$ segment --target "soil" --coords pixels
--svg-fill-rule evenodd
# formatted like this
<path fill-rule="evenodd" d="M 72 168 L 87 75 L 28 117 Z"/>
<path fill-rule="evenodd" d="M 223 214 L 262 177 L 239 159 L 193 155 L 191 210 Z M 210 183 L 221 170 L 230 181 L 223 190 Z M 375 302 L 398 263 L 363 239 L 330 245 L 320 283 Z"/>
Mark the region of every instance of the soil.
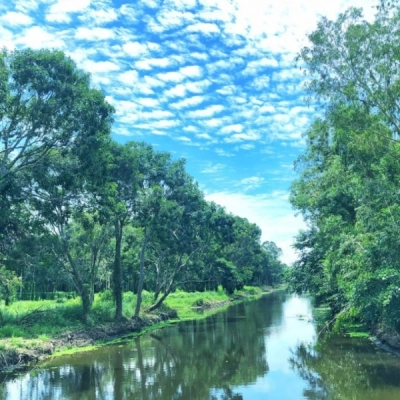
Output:
<path fill-rule="evenodd" d="M 138 320 L 128 319 L 99 326 L 95 326 L 80 330 L 65 332 L 47 342 L 40 341 L 34 346 L 18 347 L 12 346 L 8 349 L 0 351 L 0 373 L 17 372 L 31 367 L 38 362 L 46 359 L 56 352 L 66 348 L 79 348 L 107 343 L 133 333 L 138 333 L 147 327 L 165 321 L 178 318 L 177 311 L 172 309 L 166 309 L 162 311 L 157 310 L 145 315 L 143 318 Z M 236 301 L 240 301 L 252 296 L 240 295 L 234 295 L 229 300 L 218 302 L 201 301 L 193 307 L 205 310 L 222 307 Z M 270 289 L 265 289 L 264 294 L 269 293 Z"/>
<path fill-rule="evenodd" d="M 134 333 L 139 333 L 144 328 L 166 320 L 178 318 L 176 310 L 170 310 L 167 312 L 160 312 L 147 315 L 144 319 L 134 320 L 124 320 L 100 326 L 90 327 L 86 329 L 65 332 L 48 342 L 41 342 L 33 347 L 22 347 L 12 348 L 0 351 L 0 372 L 15 372 L 31 366 L 34 364 L 47 358 L 57 351 L 67 348 L 79 348 L 109 342 L 118 338 Z"/>
<path fill-rule="evenodd" d="M 375 332 L 375 336 L 372 341 L 380 348 L 384 350 L 394 354 L 400 357 L 400 336 L 397 332 L 393 332 L 380 328 Z"/>

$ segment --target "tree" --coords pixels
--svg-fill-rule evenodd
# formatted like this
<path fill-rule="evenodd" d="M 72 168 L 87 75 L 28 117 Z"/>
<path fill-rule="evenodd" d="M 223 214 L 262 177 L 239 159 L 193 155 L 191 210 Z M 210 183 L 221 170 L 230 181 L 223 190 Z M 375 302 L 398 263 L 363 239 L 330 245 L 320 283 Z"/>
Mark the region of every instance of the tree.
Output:
<path fill-rule="evenodd" d="M 0 253 L 7 254 L 19 238 L 26 234 L 20 229 L 24 226 L 21 211 L 29 195 L 26 189 L 30 186 L 26 176 L 49 156 L 53 150 L 66 151 L 72 146 L 76 156 L 86 154 L 81 159 L 82 166 L 91 171 L 90 167 L 100 143 L 99 137 L 108 136 L 113 113 L 113 108 L 106 102 L 102 93 L 90 87 L 89 75 L 79 70 L 74 62 L 60 51 L 46 50 L 29 50 L 2 51 L 0 57 L 0 203 L 2 212 L 0 218 Z"/>
<path fill-rule="evenodd" d="M 296 167 L 301 176 L 292 185 L 291 203 L 305 216 L 310 228 L 298 236 L 296 246 L 301 252 L 291 276 L 292 288 L 301 292 L 308 290 L 320 300 L 329 303 L 335 314 L 361 320 L 370 327 L 385 326 L 400 331 L 400 319 L 397 312 L 400 305 L 400 296 L 397 290 L 400 280 L 400 254 L 396 244 L 400 233 L 398 181 L 400 177 L 399 150 L 400 119 L 400 80 L 397 72 L 400 60 L 397 33 L 400 26 L 400 10 L 397 3 L 382 2 L 372 23 L 363 20 L 361 9 L 349 9 L 334 21 L 323 18 L 315 31 L 309 37 L 311 45 L 301 50 L 298 58 L 305 68 L 310 95 L 320 100 L 325 113 L 315 121 L 306 134 L 307 145 L 305 154 L 298 159 Z"/>
<path fill-rule="evenodd" d="M 209 222 L 211 215 L 201 192 L 196 182 L 184 171 L 182 162 L 172 166 L 169 179 L 164 182 L 163 193 L 160 199 L 160 205 L 156 220 L 158 224 L 157 228 L 153 230 L 151 238 L 152 242 L 153 263 L 156 273 L 156 282 L 154 302 L 149 308 L 149 312 L 158 308 L 172 291 L 180 284 L 188 280 L 196 280 L 196 274 L 194 262 L 207 245 Z"/>
<path fill-rule="evenodd" d="M 29 204 L 36 217 L 53 240 L 49 242 L 50 248 L 60 264 L 70 273 L 76 288 L 82 300 L 83 314 L 84 320 L 88 322 L 94 295 L 94 284 L 99 263 L 101 251 L 109 234 L 108 222 L 101 218 L 97 209 L 98 205 L 96 194 L 92 189 L 98 182 L 90 183 L 90 172 L 83 167 L 79 157 L 74 156 L 72 148 L 70 151 L 62 153 L 54 149 L 30 174 L 30 185 L 27 189 Z"/>
<path fill-rule="evenodd" d="M 110 190 L 107 194 L 107 215 L 114 221 L 115 245 L 115 255 L 113 269 L 114 296 L 116 303 L 116 319 L 122 319 L 122 268 L 121 247 L 125 228 L 130 224 L 144 229 L 143 242 L 141 246 L 141 258 L 137 294 L 137 309 L 140 309 L 142 288 L 144 276 L 144 257 L 150 233 L 157 222 L 156 217 L 159 204 L 157 200 L 159 191 L 164 191 L 173 186 L 171 180 L 179 180 L 182 172 L 183 161 L 172 161 L 170 154 L 163 152 L 157 152 L 148 144 L 137 142 L 131 142 L 124 145 L 112 144 L 111 149 L 112 158 L 107 175 Z"/>

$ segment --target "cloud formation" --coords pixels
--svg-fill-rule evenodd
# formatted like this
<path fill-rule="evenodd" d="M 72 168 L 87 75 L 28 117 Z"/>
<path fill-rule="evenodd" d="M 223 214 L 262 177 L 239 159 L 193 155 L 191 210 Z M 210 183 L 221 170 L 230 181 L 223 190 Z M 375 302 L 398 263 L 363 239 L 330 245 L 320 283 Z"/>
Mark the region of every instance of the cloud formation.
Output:
<path fill-rule="evenodd" d="M 319 17 L 323 15 L 333 18 L 350 6 L 364 6 L 366 18 L 371 18 L 376 0 L 333 0 L 329 2 L 281 0 L 138 0 L 133 3 L 126 0 L 11 0 L 3 3 L 0 9 L 0 46 L 7 48 L 56 48 L 64 51 L 77 62 L 78 66 L 91 74 L 93 84 L 107 94 L 107 99 L 117 108 L 113 136 L 118 140 L 146 140 L 178 157 L 185 156 L 190 171 L 210 193 L 243 216 L 245 207 L 250 206 L 266 219 L 264 225 L 269 240 L 274 240 L 273 232 L 286 249 L 291 240 L 278 224 L 302 225 L 292 215 L 286 199 L 273 193 L 287 192 L 294 173 L 281 165 L 291 165 L 303 146 L 302 134 L 315 116 L 315 109 L 304 105 L 303 76 L 294 63 L 295 54 L 307 43 L 307 34 L 313 30 Z M 271 216 L 275 209 L 271 201 L 282 203 L 286 214 L 277 219 Z M 243 206 L 233 207 L 232 199 Z"/>

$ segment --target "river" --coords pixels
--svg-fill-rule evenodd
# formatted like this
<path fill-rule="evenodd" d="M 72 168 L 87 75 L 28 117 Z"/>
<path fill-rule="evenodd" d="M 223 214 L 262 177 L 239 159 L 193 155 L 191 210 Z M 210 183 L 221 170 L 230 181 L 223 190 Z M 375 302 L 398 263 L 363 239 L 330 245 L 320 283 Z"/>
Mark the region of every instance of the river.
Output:
<path fill-rule="evenodd" d="M 56 358 L 22 376 L 6 378 L 0 386 L 0 399 L 15 400 L 71 399 L 88 400 L 108 399 L 161 400 L 231 400 L 249 399 L 298 400 L 302 399 L 323 400 L 391 400 L 400 399 L 400 358 L 379 350 L 369 340 L 334 337 L 316 342 L 317 328 L 313 319 L 310 299 L 277 292 L 259 300 L 235 305 L 224 311 L 202 320 L 180 323 L 131 340 L 125 344 L 111 345 L 92 351 Z"/>

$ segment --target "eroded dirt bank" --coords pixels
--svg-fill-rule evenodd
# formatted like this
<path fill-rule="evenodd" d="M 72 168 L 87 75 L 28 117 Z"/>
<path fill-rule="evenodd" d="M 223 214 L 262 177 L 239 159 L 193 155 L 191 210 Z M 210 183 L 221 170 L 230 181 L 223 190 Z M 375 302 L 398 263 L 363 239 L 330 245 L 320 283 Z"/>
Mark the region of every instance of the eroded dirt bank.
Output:
<path fill-rule="evenodd" d="M 169 310 L 171 311 L 154 313 L 136 321 L 132 320 L 125 320 L 121 321 L 74 331 L 67 331 L 49 341 L 31 340 L 22 341 L 18 347 L 13 346 L 13 339 L 4 339 L 2 345 L 6 348 L 0 351 L 0 372 L 15 371 L 28 367 L 51 356 L 58 351 L 68 348 L 80 348 L 102 344 L 128 335 L 134 333 L 139 333 L 145 328 L 159 323 L 165 321 L 178 318 L 176 310 Z"/>

